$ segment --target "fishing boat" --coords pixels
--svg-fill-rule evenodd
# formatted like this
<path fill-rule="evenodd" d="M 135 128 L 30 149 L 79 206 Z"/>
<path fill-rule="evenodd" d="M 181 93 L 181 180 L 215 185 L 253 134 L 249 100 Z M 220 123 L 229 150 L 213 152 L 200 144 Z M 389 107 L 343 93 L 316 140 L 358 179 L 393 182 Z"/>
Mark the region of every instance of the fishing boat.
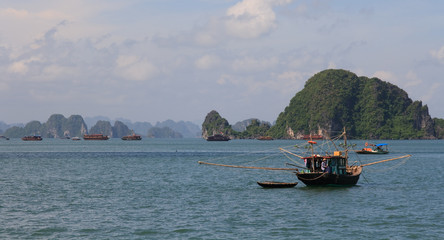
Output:
<path fill-rule="evenodd" d="M 101 134 L 85 134 L 83 137 L 84 140 L 108 140 L 109 138 L 108 136 Z"/>
<path fill-rule="evenodd" d="M 340 144 L 337 144 L 330 140 L 336 151 L 329 152 L 324 149 L 317 154 L 314 150 L 318 142 L 312 141 L 308 141 L 308 145 L 311 152 L 310 155 L 305 157 L 294 154 L 293 155 L 297 156 L 304 160 L 305 166 L 304 170 L 297 170 L 295 173 L 298 179 L 308 186 L 321 186 L 330 185 L 349 186 L 356 185 L 359 180 L 361 174 L 364 166 L 367 166 L 379 163 L 410 157 L 412 155 L 407 155 L 390 159 L 383 160 L 371 163 L 358 165 L 349 165 L 349 152 L 353 152 L 348 149 L 346 132 L 345 133 L 345 128 L 343 132 L 336 140 L 343 138 L 344 142 Z M 343 150 L 339 149 L 339 145 L 343 147 Z M 292 153 L 288 151 L 280 149 L 288 153 Z"/>
<path fill-rule="evenodd" d="M 311 140 L 304 144 L 304 148 L 297 146 L 300 149 L 306 148 L 307 151 L 300 155 L 285 149 L 279 148 L 285 155 L 289 154 L 298 158 L 304 161 L 305 166 L 287 163 L 287 165 L 292 165 L 298 168 L 286 168 L 266 167 L 246 166 L 211 163 L 199 161 L 199 164 L 236 168 L 271 170 L 286 171 L 292 171 L 298 179 L 308 186 L 326 186 L 330 185 L 345 186 L 352 186 L 357 184 L 364 167 L 376 164 L 410 157 L 411 155 L 406 155 L 374 162 L 359 165 L 357 161 L 350 165 L 349 162 L 349 153 L 355 152 L 348 149 L 354 145 L 348 145 L 345 129 L 340 136 L 333 139 L 324 140 L 322 144 L 319 144 L 315 141 Z M 338 143 L 342 138 L 344 143 Z M 269 183 L 268 186 L 273 185 Z"/>
<path fill-rule="evenodd" d="M 369 144 L 367 141 L 365 144 L 365 148 L 364 148 L 360 150 L 356 151 L 356 153 L 361 154 L 385 154 L 389 153 L 388 148 L 388 144 L 384 143 L 378 144 Z"/>
<path fill-rule="evenodd" d="M 295 182 L 290 182 L 292 183 L 284 182 L 279 182 L 269 181 L 265 181 L 259 182 L 258 180 L 257 184 L 264 188 L 290 188 L 294 187 L 299 183 Z"/>
<path fill-rule="evenodd" d="M 267 140 L 265 141 L 270 140 L 275 140 L 270 136 L 261 136 L 256 139 L 258 140 Z"/>
<path fill-rule="evenodd" d="M 229 137 L 221 134 L 217 134 L 210 136 L 205 140 L 210 141 L 229 141 L 230 139 Z"/>
<path fill-rule="evenodd" d="M 139 135 L 137 135 L 133 133 L 132 135 L 124 136 L 120 139 L 124 140 L 140 140 L 143 138 Z"/>
<path fill-rule="evenodd" d="M 338 149 L 332 153 L 326 152 L 324 151 L 322 155 L 314 151 L 317 142 L 313 141 L 308 141 L 311 151 L 310 155 L 306 157 L 301 157 L 305 164 L 305 170 L 295 172 L 298 179 L 308 186 L 319 185 L 356 185 L 362 171 L 362 166 L 349 166 L 348 161 L 348 152 L 346 148 L 344 152 Z M 345 132 L 339 137 L 344 137 L 344 146 L 347 146 L 346 137 Z"/>
<path fill-rule="evenodd" d="M 320 140 L 324 139 L 324 136 L 322 135 L 313 135 L 309 134 L 311 135 L 303 135 L 302 138 L 304 140 Z"/>
<path fill-rule="evenodd" d="M 38 135 L 35 135 L 31 136 L 25 136 L 21 138 L 23 141 L 41 141 L 42 139 L 42 137 Z"/>

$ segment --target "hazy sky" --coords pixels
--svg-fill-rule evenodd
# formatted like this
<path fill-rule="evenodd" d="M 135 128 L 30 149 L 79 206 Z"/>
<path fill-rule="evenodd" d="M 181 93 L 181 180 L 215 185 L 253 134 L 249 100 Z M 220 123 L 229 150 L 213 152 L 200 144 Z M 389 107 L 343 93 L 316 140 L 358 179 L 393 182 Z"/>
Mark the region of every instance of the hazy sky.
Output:
<path fill-rule="evenodd" d="M 428 105 L 432 117 L 444 118 L 444 1 L 410 0 L 359 1 L 353 0 L 168 0 L 19 0 L 1 0 L 0 7 L 0 120 L 7 123 L 26 122 L 33 120 L 46 121 L 51 114 L 60 113 L 68 117 L 73 114 L 91 117 L 100 115 L 115 118 L 123 117 L 135 121 L 157 122 L 169 119 L 191 121 L 201 124 L 210 110 L 216 110 L 232 124 L 252 117 L 273 122 L 295 94 L 303 88 L 305 81 L 318 72 L 330 68 L 348 69 L 360 76 L 377 77 L 405 89 L 412 100 L 421 100 Z"/>

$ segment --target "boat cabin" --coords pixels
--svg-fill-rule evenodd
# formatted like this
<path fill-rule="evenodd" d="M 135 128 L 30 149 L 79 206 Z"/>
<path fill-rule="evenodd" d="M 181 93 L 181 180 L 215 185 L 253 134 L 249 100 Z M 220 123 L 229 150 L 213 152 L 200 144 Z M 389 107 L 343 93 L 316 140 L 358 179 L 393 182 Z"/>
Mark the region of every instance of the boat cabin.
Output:
<path fill-rule="evenodd" d="M 341 152 L 335 152 L 333 156 L 325 156 L 315 155 L 308 157 L 304 157 L 305 166 L 309 172 L 328 172 L 330 173 L 342 175 L 343 174 L 347 174 L 347 161 L 346 157 L 343 156 Z M 325 161 L 324 165 L 323 161 Z"/>

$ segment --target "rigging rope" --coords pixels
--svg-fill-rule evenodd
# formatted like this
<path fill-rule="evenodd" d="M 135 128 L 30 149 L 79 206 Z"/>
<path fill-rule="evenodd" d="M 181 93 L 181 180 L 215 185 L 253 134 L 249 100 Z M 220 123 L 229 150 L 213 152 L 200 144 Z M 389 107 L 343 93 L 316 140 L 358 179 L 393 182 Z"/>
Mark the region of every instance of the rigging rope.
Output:
<path fill-rule="evenodd" d="M 198 161 L 199 164 L 203 164 L 210 165 L 226 167 L 237 168 L 255 169 L 270 170 L 280 170 L 291 171 L 295 171 L 299 169 L 295 168 L 280 168 L 262 167 L 258 167 L 246 166 L 228 165 L 222 164 L 210 163 L 206 162 Z"/>

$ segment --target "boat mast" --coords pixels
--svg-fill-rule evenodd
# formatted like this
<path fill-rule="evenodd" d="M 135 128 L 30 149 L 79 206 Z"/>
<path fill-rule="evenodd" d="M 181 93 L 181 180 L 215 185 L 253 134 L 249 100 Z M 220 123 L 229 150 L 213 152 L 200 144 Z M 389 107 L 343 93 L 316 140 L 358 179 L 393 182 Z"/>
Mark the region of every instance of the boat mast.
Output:
<path fill-rule="evenodd" d="M 347 140 L 346 129 L 344 125 L 343 132 L 344 140 L 344 144 L 345 154 L 346 166 L 348 166 L 348 153 Z"/>

